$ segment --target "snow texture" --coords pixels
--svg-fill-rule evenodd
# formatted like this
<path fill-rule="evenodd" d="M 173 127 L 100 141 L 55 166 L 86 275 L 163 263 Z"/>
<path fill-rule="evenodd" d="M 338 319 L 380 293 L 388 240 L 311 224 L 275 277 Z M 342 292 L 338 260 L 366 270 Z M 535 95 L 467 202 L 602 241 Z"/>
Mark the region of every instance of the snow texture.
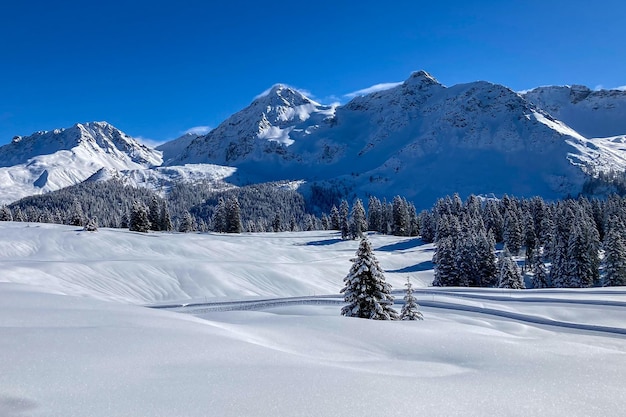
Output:
<path fill-rule="evenodd" d="M 433 279 L 429 261 L 433 248 L 415 239 L 373 235 L 369 238 L 389 281 L 400 288 L 408 275 L 416 285 L 414 292 L 427 319 L 423 321 L 352 320 L 338 315 L 343 302 L 337 292 L 357 242 L 340 240 L 331 232 L 224 235 L 161 233 L 141 234 L 118 230 L 82 231 L 73 227 L 2 222 L 0 226 L 0 261 L 4 269 L 0 279 L 0 415 L 9 417 L 136 416 L 291 416 L 349 415 L 378 416 L 382 408 L 390 415 L 421 414 L 431 416 L 539 415 L 562 416 L 622 416 L 626 401 L 621 391 L 626 373 L 626 292 L 622 287 L 567 290 L 432 289 L 424 286 Z M 191 304 L 230 300 L 236 311 L 213 311 Z M 254 310 L 241 308 L 241 301 L 267 300 L 296 295 L 310 295 L 302 300 L 259 302 Z M 160 301 L 178 306 L 170 309 L 150 309 L 136 305 Z"/>

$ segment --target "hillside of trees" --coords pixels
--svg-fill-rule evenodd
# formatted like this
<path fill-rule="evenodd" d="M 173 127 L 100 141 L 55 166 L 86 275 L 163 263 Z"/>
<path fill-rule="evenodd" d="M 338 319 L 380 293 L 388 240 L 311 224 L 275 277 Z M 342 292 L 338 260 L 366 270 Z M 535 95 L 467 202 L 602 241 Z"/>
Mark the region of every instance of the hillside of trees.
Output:
<path fill-rule="evenodd" d="M 356 197 L 351 203 L 334 193 L 326 200 L 321 189 L 315 189 L 315 203 L 306 200 L 304 196 L 284 183 L 268 183 L 215 191 L 207 184 L 177 184 L 164 199 L 150 190 L 131 187 L 114 180 L 106 182 L 89 182 L 46 194 L 26 198 L 0 209 L 0 221 L 48 222 L 83 226 L 90 222 L 101 227 L 127 228 L 141 232 L 164 230 L 185 232 L 210 231 L 227 233 L 314 230 L 338 230 L 344 240 L 361 238 L 366 231 L 403 236 L 419 237 L 426 243 L 434 243 L 436 249 L 433 259 L 435 267 L 433 286 L 472 286 L 512 288 L 578 287 L 626 285 L 626 199 L 615 194 L 605 199 L 590 199 L 583 197 L 547 203 L 542 198 L 520 199 L 508 195 L 500 199 L 488 199 L 470 196 L 463 202 L 458 195 L 442 198 L 430 209 L 417 213 L 414 204 L 399 195 L 390 202 L 370 196 L 366 204 Z M 327 205 L 334 201 L 327 213 L 315 214 L 322 200 Z"/>

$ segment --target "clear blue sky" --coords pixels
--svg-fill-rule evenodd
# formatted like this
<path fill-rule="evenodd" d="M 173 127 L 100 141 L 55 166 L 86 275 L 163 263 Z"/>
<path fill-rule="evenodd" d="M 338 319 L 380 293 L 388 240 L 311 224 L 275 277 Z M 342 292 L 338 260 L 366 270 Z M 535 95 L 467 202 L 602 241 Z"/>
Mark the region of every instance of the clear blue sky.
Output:
<path fill-rule="evenodd" d="M 403 81 L 415 70 L 425 69 L 446 86 L 480 79 L 500 83 L 517 90 L 552 84 L 580 84 L 610 88 L 626 85 L 626 1 L 533 0 L 463 1 L 284 1 L 145 1 L 141 0 L 73 1 L 9 1 L 0 8 L 0 145 L 9 142 L 14 135 L 28 135 L 36 131 L 67 127 L 77 122 L 108 121 L 132 136 L 161 141 L 176 138 L 186 130 L 198 126 L 214 126 L 247 105 L 257 95 L 279 81 L 308 91 L 321 103 L 343 100 L 345 94 L 380 83 Z"/>

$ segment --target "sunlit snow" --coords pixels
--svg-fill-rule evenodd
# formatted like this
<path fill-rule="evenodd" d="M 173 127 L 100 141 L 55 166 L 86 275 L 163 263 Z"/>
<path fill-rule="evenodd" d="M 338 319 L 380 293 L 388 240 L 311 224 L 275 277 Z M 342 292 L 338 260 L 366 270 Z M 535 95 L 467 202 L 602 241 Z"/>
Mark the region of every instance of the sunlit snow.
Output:
<path fill-rule="evenodd" d="M 386 277 L 395 289 L 402 289 L 408 275 L 417 286 L 415 293 L 426 320 L 419 322 L 382 322 L 340 317 L 342 302 L 337 295 L 359 242 L 341 241 L 335 232 L 313 232 L 224 235 L 217 234 L 141 233 L 103 229 L 91 234 L 69 226 L 0 222 L 0 353 L 0 415 L 9 417 L 130 416 L 375 416 L 379 415 L 472 416 L 622 416 L 626 403 L 621 389 L 626 373 L 626 292 L 625 288 L 569 290 L 428 289 L 432 276 L 432 247 L 415 238 L 372 235 L 369 239 Z M 149 309 L 143 304 L 173 305 L 168 309 Z M 237 310 L 226 311 L 224 300 Z"/>

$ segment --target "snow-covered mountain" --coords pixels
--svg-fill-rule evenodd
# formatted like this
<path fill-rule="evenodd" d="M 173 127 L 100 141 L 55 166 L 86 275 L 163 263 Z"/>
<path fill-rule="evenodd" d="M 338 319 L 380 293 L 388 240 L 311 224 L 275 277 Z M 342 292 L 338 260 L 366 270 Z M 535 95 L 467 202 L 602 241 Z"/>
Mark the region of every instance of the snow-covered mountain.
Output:
<path fill-rule="evenodd" d="M 336 107 L 322 106 L 289 87 L 278 85 L 204 136 L 195 139 L 176 157 L 169 162 L 173 164 L 200 162 L 231 165 L 239 168 L 236 177 L 242 182 L 293 179 L 337 182 L 360 195 L 371 193 L 386 196 L 401 194 L 429 205 L 437 197 L 450 193 L 511 193 L 525 196 L 538 194 L 552 198 L 580 191 L 588 161 L 614 161 L 613 155 L 604 153 L 580 134 L 506 87 L 486 82 L 476 82 L 445 87 L 424 71 L 414 73 L 403 83 L 387 90 L 356 97 L 344 106 Z M 618 158 L 617 165 L 623 165 L 623 160 Z"/>
<path fill-rule="evenodd" d="M 335 106 L 323 106 L 308 98 L 298 91 L 281 84 L 277 84 L 254 100 L 248 107 L 232 116 L 206 135 L 196 138 L 177 155 L 166 161 L 167 165 L 175 165 L 204 162 L 226 165 L 237 165 L 247 162 L 283 162 L 295 157 L 301 160 L 301 156 L 288 151 L 292 144 L 304 142 L 318 129 L 333 118 Z M 165 144 L 165 149 L 170 146 Z"/>
<path fill-rule="evenodd" d="M 570 86 L 556 86 L 540 87 L 523 93 L 523 97 L 574 129 L 581 134 L 588 138 L 611 137 L 626 134 L 626 91 L 620 90 L 592 90 L 587 87 L 578 85 Z"/>
<path fill-rule="evenodd" d="M 12 142 L 0 148 L 0 202 L 10 202 L 29 195 L 38 194 L 76 184 L 83 181 L 102 168 L 118 170 L 144 169 L 161 165 L 162 161 L 161 152 L 149 148 L 105 122 L 94 122 L 82 124 L 77 124 L 69 128 L 37 133 L 27 137 L 15 137 Z"/>
<path fill-rule="evenodd" d="M 164 191 L 174 181 L 210 180 L 219 188 L 240 184 L 285 180 L 302 180 L 304 193 L 311 184 L 340 189 L 344 195 L 406 196 L 422 207 L 430 206 L 438 196 L 455 193 L 537 195 L 552 198 L 578 193 L 587 175 L 603 170 L 624 170 L 626 166 L 626 92 L 617 90 L 593 91 L 585 87 L 543 87 L 519 94 L 503 86 L 482 81 L 446 87 L 424 71 L 418 71 L 401 84 L 390 84 L 390 89 L 357 96 L 344 106 L 319 104 L 294 88 L 279 83 L 256 98 L 249 106 L 235 114 L 205 135 L 189 134 L 153 149 L 147 148 L 106 123 L 77 124 L 73 128 L 38 133 L 25 138 L 16 137 L 12 143 L 0 148 L 0 203 L 74 184 L 87 179 L 124 178 L 130 183 Z"/>
<path fill-rule="evenodd" d="M 128 185 L 136 187 L 143 187 L 151 189 L 165 196 L 175 182 L 196 183 L 201 182 L 206 185 L 210 185 L 214 190 L 223 190 L 235 187 L 225 180 L 236 172 L 236 168 L 226 166 L 207 164 L 188 164 L 180 166 L 168 166 L 138 169 L 133 169 L 120 171 L 109 168 L 102 168 L 84 181 L 107 181 L 112 179 L 119 180 Z"/>

